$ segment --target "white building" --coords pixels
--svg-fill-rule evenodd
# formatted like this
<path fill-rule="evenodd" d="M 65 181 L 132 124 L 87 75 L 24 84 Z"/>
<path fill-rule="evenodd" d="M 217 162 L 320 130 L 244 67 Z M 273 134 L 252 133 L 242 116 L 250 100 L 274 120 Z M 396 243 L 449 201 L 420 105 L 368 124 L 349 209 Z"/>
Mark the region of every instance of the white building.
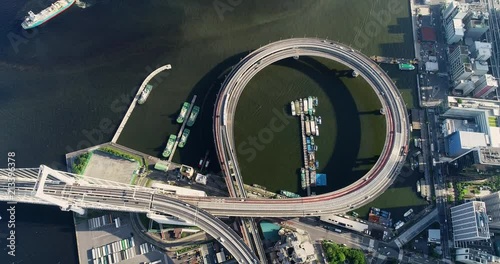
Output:
<path fill-rule="evenodd" d="M 469 56 L 469 51 L 467 46 L 458 46 L 450 53 L 449 57 L 450 67 L 451 79 L 456 82 L 468 79 L 473 73 L 472 65 Z"/>
<path fill-rule="evenodd" d="M 490 239 L 490 235 L 485 203 L 477 201 L 471 201 L 451 208 L 451 216 L 453 228 L 453 236 L 455 244 L 458 242 L 465 242 Z"/>
<path fill-rule="evenodd" d="M 476 81 L 475 85 L 475 89 L 473 93 L 473 96 L 477 98 L 483 98 L 487 97 L 490 93 L 494 92 L 498 87 L 498 83 L 497 81 L 492 75 L 488 74 L 484 74 L 483 76 L 479 77 L 478 81 Z"/>
<path fill-rule="evenodd" d="M 208 176 L 209 175 L 203 175 L 199 173 L 196 174 L 195 182 L 199 183 L 200 184 L 206 185 L 207 184 Z"/>
<path fill-rule="evenodd" d="M 489 70 L 488 63 L 485 61 L 474 60 L 472 64 L 473 75 L 476 76 L 482 76 L 488 73 Z"/>
<path fill-rule="evenodd" d="M 453 19 L 448 23 L 446 24 L 445 33 L 445 34 L 447 40 L 447 44 L 453 44 L 458 42 L 464 38 L 465 32 L 464 26 L 461 19 Z"/>
<path fill-rule="evenodd" d="M 459 19 L 461 20 L 465 18 L 468 14 L 469 10 L 469 6 L 468 4 L 460 3 L 456 1 L 451 1 L 447 7 L 443 12 L 443 18 L 446 22 L 450 21 L 454 19 Z"/>
<path fill-rule="evenodd" d="M 451 157 L 456 157 L 466 153 L 472 149 L 479 147 L 486 147 L 487 145 L 486 137 L 484 133 L 476 132 L 461 131 L 457 131 L 446 138 L 446 142 L 448 146 L 448 155 Z"/>
<path fill-rule="evenodd" d="M 292 261 L 295 263 L 313 263 L 316 259 L 316 255 L 314 247 L 310 241 L 305 240 L 303 235 L 300 235 L 295 232 L 286 231 L 282 228 L 279 232 L 281 236 L 284 236 L 284 240 L 277 242 L 274 248 L 277 252 L 279 263 L 291 263 Z M 293 249 L 292 254 L 289 254 L 289 250 L 291 248 Z"/>
<path fill-rule="evenodd" d="M 488 42 L 473 41 L 475 42 L 469 47 L 469 51 L 471 52 L 471 56 L 475 58 L 476 60 L 485 61 L 489 59 L 491 57 L 492 53 L 492 44 Z"/>
<path fill-rule="evenodd" d="M 440 244 L 441 240 L 440 231 L 440 229 L 429 229 L 428 232 L 428 243 L 433 243 Z"/>
<path fill-rule="evenodd" d="M 477 76 L 471 76 L 471 78 L 466 80 L 459 80 L 455 86 L 454 88 L 454 92 L 462 96 L 466 96 L 470 94 L 475 88 L 475 81 L 479 80 Z"/>
<path fill-rule="evenodd" d="M 496 256 L 477 250 L 468 248 L 460 248 L 456 249 L 456 261 L 461 263 L 472 264 L 483 264 L 496 263 L 500 263 L 500 259 Z"/>
<path fill-rule="evenodd" d="M 500 229 L 500 192 L 497 192 L 481 197 L 481 201 L 483 201 L 484 202 L 486 207 L 486 211 L 491 220 L 489 223 L 490 228 Z"/>
<path fill-rule="evenodd" d="M 487 143 L 488 147 L 500 148 L 500 127 L 498 120 L 500 116 L 500 102 L 494 100 L 490 100 L 470 98 L 463 98 L 448 96 L 443 115 L 445 118 L 460 119 L 467 119 L 470 123 L 474 123 L 478 130 L 474 132 L 484 133 L 487 137 Z"/>

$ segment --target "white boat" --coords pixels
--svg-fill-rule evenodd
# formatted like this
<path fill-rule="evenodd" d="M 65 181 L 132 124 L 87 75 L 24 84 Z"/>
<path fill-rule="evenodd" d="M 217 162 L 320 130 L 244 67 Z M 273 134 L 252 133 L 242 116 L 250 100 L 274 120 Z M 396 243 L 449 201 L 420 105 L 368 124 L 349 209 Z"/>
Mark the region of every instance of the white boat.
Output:
<path fill-rule="evenodd" d="M 292 116 L 296 116 L 295 105 L 293 101 L 291 103 L 291 110 Z"/>
<path fill-rule="evenodd" d="M 308 118 L 306 117 L 305 121 L 306 135 L 309 136 L 311 135 L 311 128 L 310 123 Z"/>
<path fill-rule="evenodd" d="M 395 226 L 395 230 L 397 230 L 403 226 L 404 224 L 404 222 L 402 221 L 400 221 L 396 223 Z"/>
<path fill-rule="evenodd" d="M 316 135 L 316 125 L 313 117 L 311 118 L 312 120 L 310 122 L 311 129 L 311 133 L 312 135 Z"/>
<path fill-rule="evenodd" d="M 307 98 L 305 98 L 302 100 L 303 104 L 303 112 L 306 113 L 307 113 L 309 108 L 308 106 L 308 102 Z"/>
<path fill-rule="evenodd" d="M 293 103 L 295 104 L 295 109 L 296 115 L 300 115 L 301 111 L 299 100 L 297 100 Z"/>
<path fill-rule="evenodd" d="M 317 124 L 316 125 L 316 136 L 319 136 L 319 128 Z"/>
<path fill-rule="evenodd" d="M 404 217 L 407 217 L 413 213 L 413 209 L 409 209 L 406 213 L 405 211 Z"/>

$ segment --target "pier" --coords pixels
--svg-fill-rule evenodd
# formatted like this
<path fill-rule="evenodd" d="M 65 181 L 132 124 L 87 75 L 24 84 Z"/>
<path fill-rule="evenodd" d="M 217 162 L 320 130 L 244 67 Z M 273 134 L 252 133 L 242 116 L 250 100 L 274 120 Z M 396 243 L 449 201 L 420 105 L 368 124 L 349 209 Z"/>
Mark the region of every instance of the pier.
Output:
<path fill-rule="evenodd" d="M 184 121 L 178 133 L 177 138 L 175 142 L 168 160 L 169 167 L 177 147 L 180 140 L 185 127 L 195 103 L 197 96 L 198 95 L 194 95 L 189 108 L 184 119 Z"/>
<path fill-rule="evenodd" d="M 306 137 L 304 112 L 302 111 L 303 107 L 303 102 L 300 98 L 299 103 L 301 111 L 299 111 L 300 113 L 301 133 L 303 149 L 303 154 L 305 173 L 305 178 L 307 191 L 307 195 L 310 196 L 311 195 L 310 182 L 310 178 L 308 162 L 308 157 L 307 148 Z"/>
<path fill-rule="evenodd" d="M 142 92 L 151 79 L 161 72 L 168 69 L 171 69 L 171 65 L 167 64 L 158 68 L 149 75 L 146 78 L 141 85 L 126 113 L 113 137 L 111 141 L 112 143 L 116 143 L 121 133 L 127 122 L 133 111 Z"/>
<path fill-rule="evenodd" d="M 414 59 L 398 58 L 390 57 L 376 56 L 372 56 L 369 58 L 378 63 L 393 64 L 399 64 L 403 63 L 412 64 L 418 64 L 418 59 Z"/>

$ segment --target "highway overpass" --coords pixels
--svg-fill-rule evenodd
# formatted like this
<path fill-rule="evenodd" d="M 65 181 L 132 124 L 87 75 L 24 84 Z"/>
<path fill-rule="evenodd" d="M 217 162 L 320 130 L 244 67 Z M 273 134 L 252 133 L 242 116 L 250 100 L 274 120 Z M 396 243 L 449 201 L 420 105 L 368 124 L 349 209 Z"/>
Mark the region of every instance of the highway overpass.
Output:
<path fill-rule="evenodd" d="M 314 216 L 348 211 L 366 204 L 375 198 L 389 187 L 397 177 L 406 158 L 406 149 L 409 139 L 409 123 L 405 104 L 395 85 L 383 70 L 368 57 L 344 45 L 328 40 L 309 38 L 299 38 L 278 41 L 255 50 L 235 65 L 222 85 L 214 112 L 214 133 L 218 157 L 232 196 L 236 196 L 233 181 L 237 181 L 237 186 L 244 186 L 236 155 L 233 128 L 234 115 L 239 97 L 252 77 L 265 67 L 273 63 L 287 58 L 305 56 L 326 58 L 342 63 L 356 71 L 371 85 L 382 103 L 387 124 L 385 145 L 379 159 L 369 172 L 353 184 L 335 192 L 309 197 L 293 199 L 265 199 L 222 197 L 194 197 L 169 195 L 150 188 L 133 186 L 113 182 L 54 170 L 44 166 L 34 169 L 19 169 L 14 172 L 16 184 L 12 185 L 9 169 L 0 170 L 0 200 L 56 205 L 66 210 L 81 212 L 86 208 L 150 213 L 167 214 L 194 222 L 212 236 L 218 238 L 240 263 L 257 263 L 258 259 L 237 234 L 213 216 L 267 217 L 283 217 Z"/>
<path fill-rule="evenodd" d="M 236 181 L 240 187 L 244 184 L 238 164 L 233 128 L 235 112 L 239 98 L 247 84 L 256 74 L 267 66 L 284 59 L 305 56 L 325 58 L 344 64 L 359 73 L 373 88 L 381 102 L 385 113 L 386 123 L 386 141 L 379 159 L 369 172 L 363 177 L 354 183 L 340 190 L 326 194 L 303 198 L 270 200 L 264 199 L 222 199 L 217 203 L 200 199 L 183 198 L 183 200 L 191 202 L 217 215 L 233 215 L 232 211 L 238 211 L 238 216 L 250 216 L 254 215 L 269 216 L 305 216 L 344 212 L 364 205 L 373 200 L 390 186 L 399 174 L 400 170 L 406 159 L 406 152 L 409 140 L 409 124 L 406 106 L 395 84 L 381 68 L 367 56 L 342 44 L 328 40 L 312 38 L 294 38 L 271 43 L 256 50 L 248 55 L 235 65 L 227 76 L 218 95 L 216 106 L 214 110 L 214 122 L 213 127 L 218 156 L 230 193 L 236 193 L 232 182 Z M 219 205 L 224 202 L 224 206 Z"/>

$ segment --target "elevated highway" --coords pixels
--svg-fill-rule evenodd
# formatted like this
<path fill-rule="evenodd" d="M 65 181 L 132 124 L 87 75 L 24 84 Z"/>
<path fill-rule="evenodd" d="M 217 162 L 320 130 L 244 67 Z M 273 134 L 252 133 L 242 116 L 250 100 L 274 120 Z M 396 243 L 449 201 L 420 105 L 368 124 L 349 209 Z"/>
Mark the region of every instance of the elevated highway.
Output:
<path fill-rule="evenodd" d="M 80 211 L 84 208 L 167 214 L 194 222 L 208 233 L 221 241 L 232 255 L 241 263 L 257 263 L 258 259 L 237 234 L 213 216 L 268 217 L 286 217 L 309 216 L 343 212 L 365 205 L 390 186 L 397 177 L 406 158 L 406 149 L 409 139 L 409 123 L 405 104 L 394 83 L 380 67 L 366 56 L 342 44 L 326 40 L 306 38 L 299 38 L 275 42 L 255 50 L 235 65 L 222 85 L 214 112 L 214 134 L 219 161 L 226 177 L 231 196 L 236 196 L 234 181 L 238 182 L 235 186 L 244 186 L 235 151 L 233 124 L 237 102 L 246 85 L 260 70 L 273 63 L 287 58 L 303 56 L 320 57 L 333 60 L 346 65 L 359 73 L 375 91 L 382 104 L 387 124 L 385 145 L 379 159 L 369 172 L 353 184 L 337 191 L 321 195 L 294 199 L 263 199 L 223 197 L 199 197 L 177 196 L 164 194 L 150 188 L 133 186 L 87 177 L 82 178 L 73 174 L 52 170 L 44 166 L 39 169 L 19 169 L 14 172 L 16 186 L 12 186 L 8 168 L 0 171 L 0 200 L 42 204 L 60 205 L 64 210 Z"/>
<path fill-rule="evenodd" d="M 277 61 L 298 56 L 306 56 L 327 58 L 344 64 L 356 71 L 367 81 L 374 90 L 381 101 L 385 113 L 386 123 L 386 142 L 379 159 L 366 175 L 351 185 L 339 190 L 330 193 L 308 197 L 292 199 L 267 199 L 223 197 L 197 197 L 177 196 L 182 200 L 218 216 L 263 217 L 301 217 L 344 212 L 364 205 L 374 199 L 391 185 L 398 175 L 406 157 L 405 149 L 409 141 L 409 123 L 405 104 L 396 86 L 385 72 L 374 62 L 368 57 L 342 44 L 326 40 L 311 38 L 299 38 L 283 40 L 269 44 L 258 49 L 248 55 L 235 65 L 222 85 L 214 112 L 214 133 L 218 156 L 223 171 L 229 183 L 237 181 L 237 186 L 244 186 L 236 155 L 233 128 L 234 116 L 238 100 L 245 87 L 252 77 L 265 67 Z M 227 184 L 232 196 L 237 196 L 233 184 Z"/>
<path fill-rule="evenodd" d="M 54 205 L 60 206 L 64 210 L 71 210 L 82 213 L 82 209 L 90 209 L 120 211 L 170 215 L 190 221 L 218 240 L 235 258 L 240 263 L 259 263 L 258 259 L 237 233 L 220 220 L 206 211 L 195 207 L 158 190 L 124 184 L 85 176 L 83 177 L 69 173 L 53 170 L 43 165 L 38 169 L 18 169 L 14 172 L 15 180 L 11 178 L 7 169 L 0 170 L 0 201 L 12 201 L 26 203 Z"/>
<path fill-rule="evenodd" d="M 216 215 L 233 215 L 231 211 L 239 211 L 238 216 L 260 215 L 265 216 L 305 216 L 344 212 L 364 205 L 371 201 L 390 186 L 399 174 L 401 168 L 406 158 L 406 150 L 409 140 L 409 124 L 406 106 L 395 84 L 384 71 L 368 57 L 349 47 L 333 41 L 313 38 L 297 38 L 275 42 L 262 47 L 249 54 L 237 64 L 233 68 L 222 85 L 214 112 L 214 134 L 219 160 L 227 182 L 237 181 L 238 185 L 242 184 L 242 179 L 235 150 L 234 133 L 233 126 L 236 107 L 239 99 L 248 82 L 261 70 L 267 66 L 280 60 L 294 57 L 307 56 L 324 58 L 336 61 L 345 65 L 358 72 L 373 88 L 381 102 L 385 112 L 386 124 L 386 141 L 379 159 L 369 172 L 356 182 L 338 191 L 316 196 L 294 199 L 273 200 L 261 199 L 219 200 L 219 204 L 199 199 L 182 198 L 186 201 L 192 202 Z M 232 186 L 227 185 L 230 191 Z M 224 206 L 219 205 L 224 202 Z"/>

